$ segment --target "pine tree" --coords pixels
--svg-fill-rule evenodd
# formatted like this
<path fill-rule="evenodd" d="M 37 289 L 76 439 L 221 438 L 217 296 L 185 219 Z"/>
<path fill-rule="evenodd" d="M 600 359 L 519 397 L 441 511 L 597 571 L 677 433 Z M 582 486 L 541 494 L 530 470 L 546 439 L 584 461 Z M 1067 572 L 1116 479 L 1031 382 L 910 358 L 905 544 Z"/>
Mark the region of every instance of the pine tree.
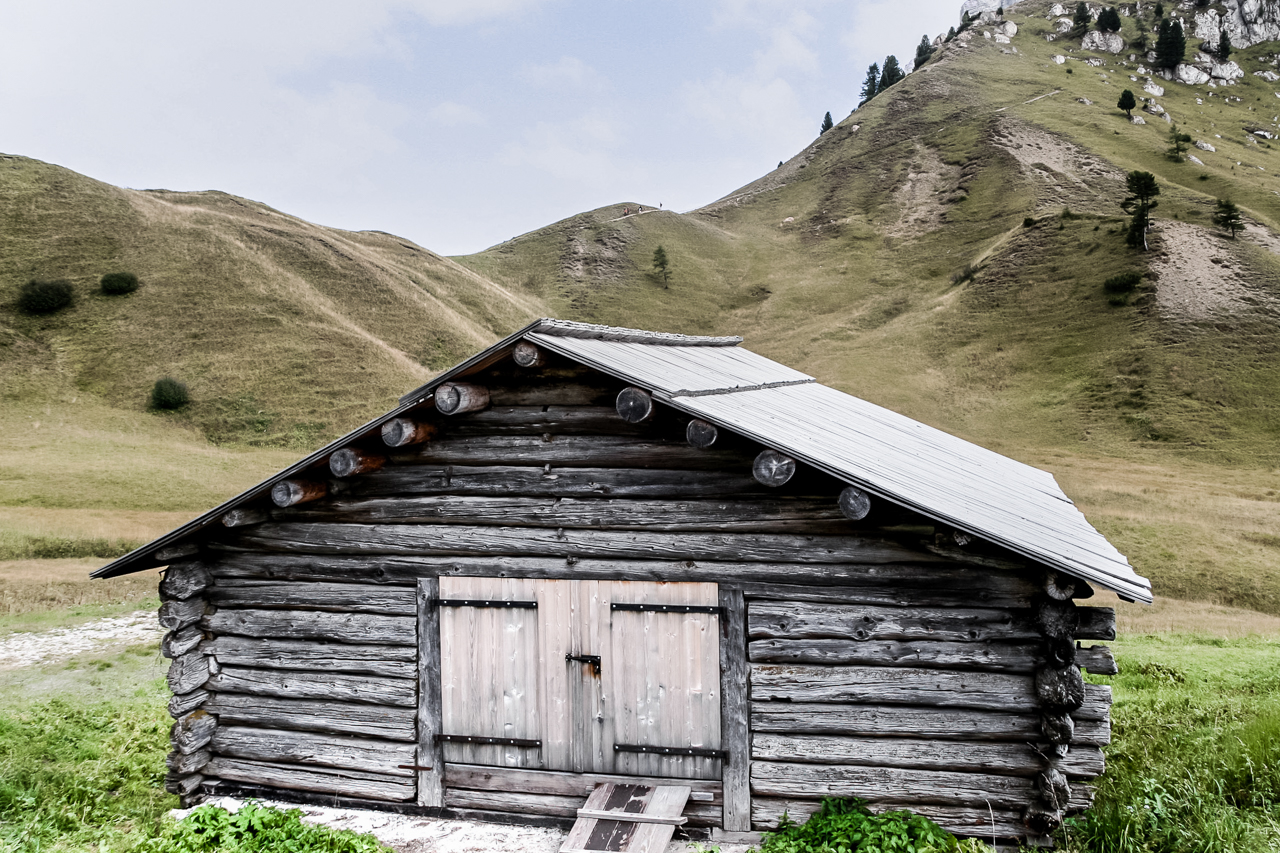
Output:
<path fill-rule="evenodd" d="M 654 251 L 652 259 L 652 264 L 656 273 L 660 274 L 664 283 L 664 287 L 666 287 L 669 279 L 669 260 L 664 248 L 660 244 Z"/>
<path fill-rule="evenodd" d="M 886 58 L 882 68 L 881 75 L 878 87 L 878 92 L 883 92 L 901 80 L 906 76 L 894 55 L 890 55 Z"/>
<path fill-rule="evenodd" d="M 833 121 L 830 111 L 827 111 L 820 125 L 820 135 L 824 134 L 833 127 Z"/>
<path fill-rule="evenodd" d="M 1148 247 L 1145 235 L 1150 224 L 1150 211 L 1159 205 L 1155 199 L 1160 193 L 1160 189 L 1153 174 L 1134 170 L 1126 175 L 1126 185 L 1129 195 L 1122 201 L 1121 206 L 1124 211 L 1132 215 L 1127 241 L 1130 246 L 1141 246 L 1145 251 Z"/>
<path fill-rule="evenodd" d="M 917 47 L 915 57 L 914 68 L 918 69 L 928 62 L 934 53 L 934 49 L 926 33 L 922 38 L 920 43 Z"/>
<path fill-rule="evenodd" d="M 1097 28 L 1102 31 L 1107 32 L 1117 32 L 1122 28 L 1122 23 L 1118 11 L 1113 7 L 1108 7 L 1100 12 L 1097 22 Z"/>
<path fill-rule="evenodd" d="M 1239 208 L 1232 201 L 1225 199 L 1218 199 L 1212 219 L 1214 224 L 1229 231 L 1233 240 L 1239 230 L 1243 230 L 1244 224 Z"/>
<path fill-rule="evenodd" d="M 954 26 L 951 26 L 944 40 L 945 42 L 949 43 L 954 39 L 957 34 L 957 32 Z"/>
<path fill-rule="evenodd" d="M 1162 21 L 1155 49 L 1156 56 L 1155 63 L 1158 68 L 1174 68 L 1183 61 L 1186 49 L 1186 42 L 1180 21 L 1176 19 L 1167 19 Z"/>
<path fill-rule="evenodd" d="M 1154 11 L 1155 18 L 1158 20 L 1162 19 L 1164 16 L 1164 8 L 1163 3 L 1158 2 L 1155 6 Z"/>
<path fill-rule="evenodd" d="M 1232 50 L 1231 40 L 1229 34 L 1226 30 L 1222 30 L 1220 34 L 1220 38 L 1218 47 L 1214 54 L 1219 61 L 1224 63 L 1229 60 Z"/>
<path fill-rule="evenodd" d="M 1122 93 L 1117 104 L 1118 108 L 1126 112 L 1129 117 L 1132 117 L 1132 109 L 1137 108 L 1137 102 L 1135 97 L 1131 90 L 1125 89 Z"/>
<path fill-rule="evenodd" d="M 1172 124 L 1170 130 L 1170 146 L 1166 152 L 1169 159 L 1178 162 L 1183 162 L 1191 140 L 1191 135 L 1179 131 L 1177 124 Z"/>
<path fill-rule="evenodd" d="M 869 68 L 861 92 L 861 98 L 860 105 L 867 102 L 876 96 L 879 91 L 879 87 L 880 69 L 878 63 L 873 63 Z"/>
<path fill-rule="evenodd" d="M 1085 2 L 1079 2 L 1073 16 L 1073 27 L 1072 34 L 1077 37 L 1083 35 L 1087 30 L 1092 20 L 1087 6 Z"/>

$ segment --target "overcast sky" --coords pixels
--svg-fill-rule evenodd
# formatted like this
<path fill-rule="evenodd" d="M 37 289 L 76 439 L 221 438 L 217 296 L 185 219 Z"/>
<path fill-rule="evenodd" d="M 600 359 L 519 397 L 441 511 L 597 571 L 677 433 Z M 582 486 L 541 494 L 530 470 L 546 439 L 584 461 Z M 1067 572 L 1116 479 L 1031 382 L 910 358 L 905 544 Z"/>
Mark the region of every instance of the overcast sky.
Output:
<path fill-rule="evenodd" d="M 0 151 L 52 162 L 120 186 L 182 190 L 223 189 L 325 225 L 393 232 L 446 255 L 473 252 L 581 211 L 624 200 L 684 211 L 705 204 L 768 171 L 813 140 L 825 110 L 840 122 L 854 106 L 868 65 L 893 52 L 906 66 L 923 34 L 933 37 L 958 21 L 960 0 L 410 0 L 224 0 L 214 3 L 178 3 L 171 0 L 62 0 L 8 3 L 0 20 Z"/>

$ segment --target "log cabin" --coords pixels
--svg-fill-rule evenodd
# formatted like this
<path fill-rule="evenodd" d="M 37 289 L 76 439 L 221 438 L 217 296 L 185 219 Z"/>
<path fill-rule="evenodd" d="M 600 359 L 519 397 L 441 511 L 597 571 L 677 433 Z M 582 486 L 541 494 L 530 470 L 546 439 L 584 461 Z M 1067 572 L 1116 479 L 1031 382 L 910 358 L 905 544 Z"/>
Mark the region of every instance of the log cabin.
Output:
<path fill-rule="evenodd" d="M 1082 605 L 1099 585 L 1130 601 L 1151 602 L 1151 587 L 1079 512 L 1051 475 L 818 383 L 814 378 L 744 349 L 740 338 L 685 336 L 541 319 L 402 397 L 398 406 L 204 515 L 93 573 L 102 578 L 167 565 L 160 588 L 173 724 L 167 788 L 189 805 L 211 795 L 234 794 L 510 822 L 572 823 L 597 785 L 683 786 L 683 826 L 724 839 L 743 838 L 815 812 L 824 796 L 860 797 L 876 810 L 910 808 L 962 836 L 1042 842 L 1066 815 L 1087 807 L 1109 737 L 1110 687 L 1086 683 L 1081 673 L 1115 674 L 1113 654 L 1093 641 L 1114 639 L 1114 610 Z"/>

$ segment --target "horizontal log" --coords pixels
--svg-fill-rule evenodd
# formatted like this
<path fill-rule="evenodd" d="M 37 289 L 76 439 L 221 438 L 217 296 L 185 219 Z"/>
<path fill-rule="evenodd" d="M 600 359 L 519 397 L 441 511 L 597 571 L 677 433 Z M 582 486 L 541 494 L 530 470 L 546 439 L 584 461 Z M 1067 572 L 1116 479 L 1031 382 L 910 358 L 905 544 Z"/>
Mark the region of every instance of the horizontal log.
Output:
<path fill-rule="evenodd" d="M 170 698 L 167 707 L 170 716 L 176 719 L 180 718 L 202 706 L 208 701 L 212 694 L 208 690 L 199 689 L 187 694 L 175 695 Z"/>
<path fill-rule="evenodd" d="M 370 613 L 392 616 L 414 616 L 416 612 L 414 590 L 369 584 L 343 583 L 310 583 L 306 584 L 248 581 L 231 584 L 224 584 L 210 591 L 209 602 L 220 608 L 227 607 L 307 609 L 321 611 Z"/>
<path fill-rule="evenodd" d="M 205 777 L 198 773 L 187 775 L 172 772 L 165 774 L 164 787 L 165 791 L 185 798 L 189 796 L 198 789 L 203 782 Z"/>
<path fill-rule="evenodd" d="M 417 678 L 416 651 L 413 647 L 340 644 L 299 640 L 249 638 L 233 636 L 222 636 L 202 642 L 201 652 L 213 656 L 224 666 L 228 665 L 268 669 L 313 670 L 342 673 L 355 673 L 409 679 Z"/>
<path fill-rule="evenodd" d="M 543 351 L 533 344 L 527 341 L 519 341 L 512 350 L 512 359 L 518 366 L 528 369 L 541 367 L 546 364 L 547 358 Z"/>
<path fill-rule="evenodd" d="M 445 808 L 461 809 L 570 818 L 575 818 L 584 801 L 582 796 L 560 796 L 543 794 L 464 789 L 447 787 L 444 794 Z M 721 819 L 721 807 L 702 803 L 689 802 L 682 813 L 688 819 L 688 826 L 717 826 Z M 679 783 L 684 784 L 686 780 L 676 780 L 666 779 L 665 784 Z"/>
<path fill-rule="evenodd" d="M 1078 648 L 1076 654 L 1076 663 L 1090 673 L 1098 675 L 1116 675 L 1119 671 L 1113 655 L 1111 649 L 1105 646 L 1096 646 Z"/>
<path fill-rule="evenodd" d="M 792 533 L 847 534 L 857 529 L 831 501 L 800 498 L 777 500 L 690 500 L 592 499 L 525 497 L 418 496 L 337 500 L 278 512 L 275 517 L 280 522 L 317 521 L 339 521 L 349 523 L 461 523 L 525 527 L 667 531 L 738 531 Z"/>
<path fill-rule="evenodd" d="M 943 642 L 978 642 L 1040 639 L 1029 615 L 1020 618 L 1011 611 L 998 608 L 893 608 L 865 605 L 844 605 L 795 602 L 761 601 L 750 604 L 748 623 L 749 639 L 931 640 Z"/>
<path fill-rule="evenodd" d="M 1039 715 L 997 713 L 988 711 L 887 706 L 800 703 L 752 702 L 751 727 L 753 732 L 845 735 L 867 737 L 904 737 L 952 740 L 1008 741 L 1039 740 Z M 1089 746 L 1102 746 L 1109 741 L 1109 723 L 1082 721 L 1076 727 L 1074 742 Z"/>
<path fill-rule="evenodd" d="M 329 468 L 333 476 L 341 478 L 354 476 L 367 473 L 381 469 L 388 461 L 386 456 L 365 451 L 359 448 L 347 447 L 335 451 L 329 458 Z"/>
<path fill-rule="evenodd" d="M 206 566 L 201 561 L 184 561 L 170 564 L 165 571 L 159 587 L 161 597 L 165 600 L 187 600 L 205 590 L 213 581 Z"/>
<path fill-rule="evenodd" d="M 403 707 L 378 706 L 322 700 L 279 699 L 268 697 L 216 693 L 204 706 L 224 724 L 230 724 L 294 730 L 360 735 L 384 739 L 415 742 L 415 709 Z"/>
<path fill-rule="evenodd" d="M 428 441 L 439 434 L 440 430 L 437 424 L 431 422 L 414 420 L 406 418 L 395 418 L 383 423 L 381 430 L 381 436 L 384 444 L 391 448 L 399 448 L 422 443 Z"/>
<path fill-rule="evenodd" d="M 434 400 L 436 410 L 442 414 L 451 416 L 484 409 L 490 404 L 490 395 L 487 388 L 478 384 L 448 382 L 436 388 Z"/>
<path fill-rule="evenodd" d="M 942 564 L 915 566 L 894 564 L 878 568 L 878 574 L 883 576 L 877 586 L 870 577 L 833 577 L 828 584 L 821 586 L 759 582 L 752 578 L 737 584 L 752 604 L 758 599 L 837 604 L 877 604 L 894 607 L 957 607 L 1024 608 L 1030 599 L 1029 584 L 1022 583 L 1020 578 L 1005 576 L 979 577 L 966 567 Z M 890 576 L 896 570 L 901 570 L 899 578 Z"/>
<path fill-rule="evenodd" d="M 252 784 L 292 790 L 314 791 L 381 801 L 403 801 L 412 799 L 416 792 L 416 785 L 413 779 L 394 777 L 354 770 L 326 769 L 239 759 L 216 756 L 205 766 L 205 776 Z"/>
<path fill-rule="evenodd" d="M 827 702 L 865 704 L 914 705 L 948 708 L 968 708 L 1025 713 L 1039 710 L 1033 678 L 1022 674 L 869 666 L 830 667 L 783 664 L 752 664 L 750 679 L 750 696 L 755 701 Z"/>
<path fill-rule="evenodd" d="M 156 562 L 162 564 L 169 564 L 180 559 L 198 554 L 200 549 L 198 545 L 192 542 L 186 542 L 172 545 L 157 550 L 153 555 Z"/>
<path fill-rule="evenodd" d="M 1110 685 L 1098 685 L 1085 683 L 1084 688 L 1084 699 L 1080 707 L 1070 712 L 1077 721 L 1099 721 L 1108 720 L 1112 700 L 1112 689 Z"/>
<path fill-rule="evenodd" d="M 166 634 L 162 640 L 161 647 L 161 652 L 164 657 L 172 659 L 180 657 L 199 645 L 203 637 L 203 633 L 197 625 L 190 625 L 178 631 L 172 631 Z"/>
<path fill-rule="evenodd" d="M 202 598 L 193 598 L 186 600 L 175 600 L 165 601 L 159 609 L 158 616 L 160 625 L 170 631 L 178 631 L 190 625 L 197 624 L 205 614 L 207 602 Z"/>
<path fill-rule="evenodd" d="M 1047 766 L 1046 751 L 1026 742 L 996 742 L 932 740 L 905 738 L 833 736 L 758 733 L 752 735 L 751 755 L 753 760 L 785 761 L 789 762 L 979 772 L 1032 778 Z M 1065 757 L 1053 761 L 1060 771 L 1074 778 L 1093 778 L 1104 773 L 1105 763 L 1102 751 L 1098 747 L 1074 746 Z"/>
<path fill-rule="evenodd" d="M 166 758 L 166 766 L 170 772 L 179 775 L 189 775 L 200 771 L 211 757 L 211 752 L 205 748 L 186 755 L 178 751 L 170 752 Z"/>
<path fill-rule="evenodd" d="M 447 424 L 449 436 L 490 435 L 651 435 L 656 431 L 651 424 L 631 425 L 621 420 L 613 406 L 576 406 L 553 405 L 549 406 L 495 406 L 485 411 L 470 414 L 463 418 L 453 419 Z"/>
<path fill-rule="evenodd" d="M 620 784 L 657 785 L 672 784 L 670 778 L 583 773 L 576 773 L 449 763 L 444 766 L 446 787 L 503 792 L 541 794 L 586 798 L 597 784 Z M 716 780 L 681 779 L 679 783 L 690 787 L 692 791 L 712 795 L 712 799 L 705 802 L 718 805 L 722 802 L 722 783 Z"/>
<path fill-rule="evenodd" d="M 789 798 L 857 797 L 872 802 L 912 803 L 963 806 L 989 805 L 993 808 L 1014 809 L 1025 807 L 1034 797 L 1034 785 L 1031 779 L 1004 775 L 896 768 L 806 764 L 753 760 L 751 768 L 751 788 L 753 795 Z"/>
<path fill-rule="evenodd" d="M 211 668 L 209 661 L 203 654 L 196 650 L 192 650 L 181 656 L 172 660 L 167 673 L 167 681 L 170 691 L 175 694 L 186 694 L 203 687 L 209 677 Z"/>
<path fill-rule="evenodd" d="M 709 498 L 764 494 L 763 490 L 747 472 L 626 468 L 555 468 L 504 466 L 423 466 L 395 465 L 350 481 L 338 481 L 334 487 L 334 495 L 380 495 L 441 494 L 483 496 L 519 495 L 561 497 L 630 497 Z"/>
<path fill-rule="evenodd" d="M 612 406 L 621 384 L 606 380 L 605 384 L 592 384 L 580 382 L 533 382 L 517 385 L 502 385 L 492 384 L 488 385 L 490 405 L 494 407 L 541 406 Z"/>
<path fill-rule="evenodd" d="M 253 528 L 233 540 L 237 547 L 297 553 L 552 556 L 587 558 L 727 560 L 741 562 L 856 563 L 910 562 L 920 555 L 891 541 L 858 536 L 831 536 L 735 533 L 695 533 L 673 534 L 639 531 L 559 530 L 448 525 L 420 525 L 303 523 L 289 524 L 274 523 Z"/>
<path fill-rule="evenodd" d="M 749 659 L 754 663 L 816 664 L 830 666 L 853 665 L 878 666 L 931 667 L 942 669 L 970 669 L 1002 672 L 1033 673 L 1040 663 L 1040 643 L 1025 643 L 829 640 L 759 640 L 748 644 Z"/>
<path fill-rule="evenodd" d="M 1079 624 L 1073 635 L 1077 639 L 1086 639 L 1112 641 L 1116 640 L 1116 617 L 1114 608 L 1087 606 L 1081 606 L 1076 608 L 1080 615 Z"/>
<path fill-rule="evenodd" d="M 989 842 L 993 836 L 1000 839 L 1024 838 L 1028 833 L 1022 822 L 1020 810 L 991 810 L 984 804 L 980 807 L 963 807 L 898 803 L 878 803 L 869 807 L 876 813 L 905 809 L 927 817 L 949 832 L 964 837 L 979 837 Z M 752 803 L 752 827 L 757 830 L 776 829 L 784 813 L 794 822 L 803 823 L 820 809 L 821 801 L 813 800 L 754 797 Z"/>
<path fill-rule="evenodd" d="M 396 777 L 413 778 L 416 772 L 399 766 L 415 764 L 416 744 L 346 736 L 240 726 L 220 726 L 213 737 L 212 749 L 220 756 L 290 764 L 311 765 L 363 771 Z"/>
<path fill-rule="evenodd" d="M 170 738 L 175 750 L 183 754 L 192 754 L 209 743 L 218 724 L 217 718 L 209 714 L 206 710 L 197 709 L 176 720 L 171 729 Z"/>
<path fill-rule="evenodd" d="M 416 707 L 417 687 L 415 680 L 274 669 L 270 670 L 225 665 L 219 672 L 209 677 L 207 686 L 214 691 L 247 695 L 297 699 L 322 699 L 340 702 L 408 707 Z"/>
<path fill-rule="evenodd" d="M 218 635 L 231 634 L 240 636 L 269 638 L 283 636 L 301 639 L 325 640 L 363 645 L 376 644 L 407 646 L 416 646 L 416 618 L 357 613 L 335 613 L 316 611 L 296 611 L 253 609 L 222 609 L 205 617 L 201 623 L 204 628 Z"/>

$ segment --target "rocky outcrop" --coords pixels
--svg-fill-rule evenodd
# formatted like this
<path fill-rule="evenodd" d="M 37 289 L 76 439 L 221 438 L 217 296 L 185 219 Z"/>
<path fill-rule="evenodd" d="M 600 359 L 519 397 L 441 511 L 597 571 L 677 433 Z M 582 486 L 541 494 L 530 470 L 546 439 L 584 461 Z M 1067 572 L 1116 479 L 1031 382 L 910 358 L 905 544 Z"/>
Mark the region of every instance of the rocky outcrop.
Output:
<path fill-rule="evenodd" d="M 1008 9 L 1017 5 L 1022 0 L 964 0 L 961 9 L 961 15 L 968 14 L 972 17 L 982 14 L 983 12 L 994 13 L 1001 8 Z"/>
<path fill-rule="evenodd" d="M 1209 152 L 1216 152 L 1216 147 L 1205 141 L 1201 140 L 1197 140 L 1194 144 L 1197 149 Z"/>
<path fill-rule="evenodd" d="M 1117 33 L 1104 32 L 1097 30 L 1092 30 L 1084 36 L 1082 43 L 1082 49 L 1118 54 L 1124 49 L 1125 43 L 1121 35 Z"/>
<path fill-rule="evenodd" d="M 1056 55 L 1052 58 L 1054 63 L 1060 65 L 1064 64 L 1066 60 L 1065 56 L 1061 55 Z"/>
<path fill-rule="evenodd" d="M 1164 87 L 1158 85 L 1152 82 L 1148 82 L 1144 87 L 1145 92 L 1155 97 L 1163 97 L 1165 93 Z"/>
<path fill-rule="evenodd" d="M 1135 125 L 1145 125 L 1147 121 L 1140 116 L 1130 116 L 1130 122 Z"/>
<path fill-rule="evenodd" d="M 1217 48 L 1222 31 L 1229 33 L 1232 46 L 1236 48 L 1248 47 L 1265 41 L 1280 40 L 1280 0 L 1224 0 L 1225 11 L 1209 8 L 1195 14 L 1193 31 L 1196 38 L 1202 39 L 1212 50 Z"/>

